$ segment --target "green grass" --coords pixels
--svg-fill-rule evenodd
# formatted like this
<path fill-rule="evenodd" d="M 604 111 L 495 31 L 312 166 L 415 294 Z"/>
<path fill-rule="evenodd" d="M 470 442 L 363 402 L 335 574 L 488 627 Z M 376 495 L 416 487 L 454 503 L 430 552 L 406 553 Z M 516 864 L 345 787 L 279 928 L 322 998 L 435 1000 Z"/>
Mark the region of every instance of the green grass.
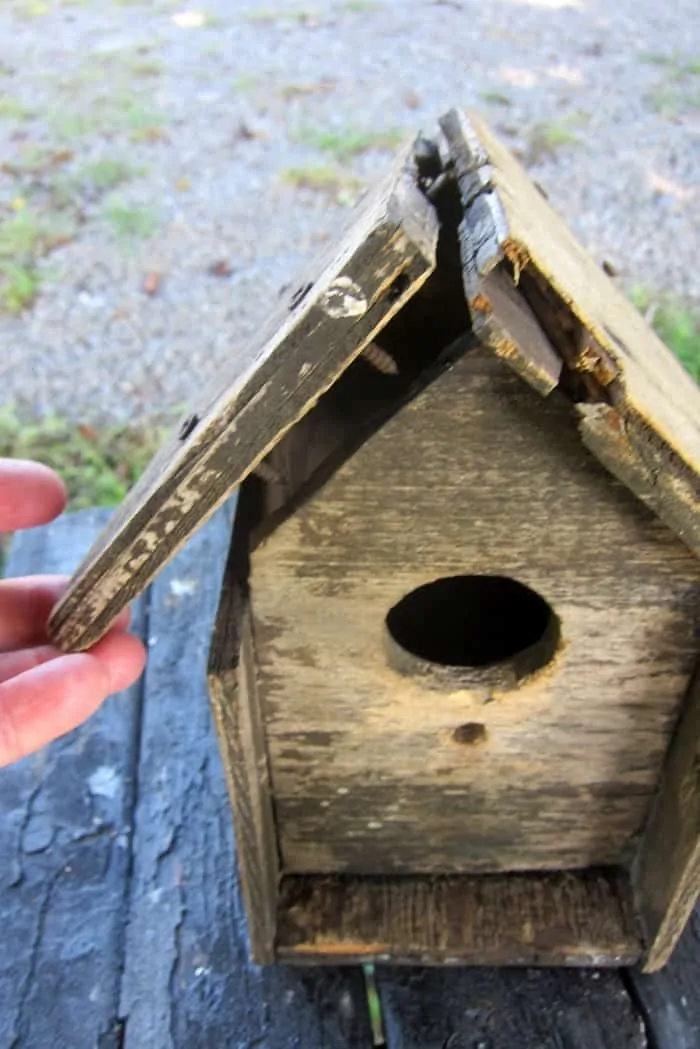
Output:
<path fill-rule="evenodd" d="M 293 9 L 288 8 L 278 9 L 257 7 L 259 8 L 250 8 L 242 12 L 242 17 L 253 23 L 268 24 L 279 22 L 291 22 L 301 24 L 322 20 L 322 14 L 318 9 L 310 7 L 301 7 Z"/>
<path fill-rule="evenodd" d="M 13 15 L 17 18 L 23 21 L 28 21 L 42 17 L 50 12 L 50 5 L 47 0 L 14 0 L 11 9 Z"/>
<path fill-rule="evenodd" d="M 340 10 L 350 13 L 364 13 L 374 11 L 380 8 L 381 4 L 376 0 L 345 0 L 340 6 Z"/>
<path fill-rule="evenodd" d="M 581 140 L 571 127 L 581 126 L 584 115 L 572 114 L 568 120 L 562 123 L 550 122 L 542 122 L 532 125 L 525 135 L 525 161 L 527 165 L 534 165 L 549 157 L 553 157 L 562 150 L 580 146 Z"/>
<path fill-rule="evenodd" d="M 700 76 L 700 58 L 688 58 L 676 52 L 672 53 L 645 52 L 640 55 L 641 61 L 667 69 L 673 78 L 679 79 L 691 76 Z"/>
<path fill-rule="evenodd" d="M 35 265 L 20 264 L 7 260 L 0 260 L 0 306 L 4 312 L 11 314 L 18 314 L 31 305 L 35 299 L 40 287 L 40 279 Z"/>
<path fill-rule="evenodd" d="M 41 279 L 38 268 L 38 260 L 56 247 L 71 240 L 75 233 L 75 226 L 71 217 L 61 213 L 45 213 L 29 208 L 25 208 L 0 221 L 0 310 L 9 313 L 18 313 L 32 303 L 39 289 Z"/>
<path fill-rule="evenodd" d="M 26 106 L 19 100 L 11 96 L 4 94 L 0 94 L 0 119 L 7 120 L 20 120 L 27 119 L 33 116 L 33 111 Z"/>
<path fill-rule="evenodd" d="M 686 89 L 670 86 L 659 86 L 646 94 L 645 100 L 652 110 L 663 117 L 674 118 L 685 112 L 697 112 L 700 108 L 700 90 Z"/>
<path fill-rule="evenodd" d="M 151 78 L 160 76 L 163 71 L 163 63 L 159 60 L 155 58 L 143 57 L 139 57 L 132 60 L 128 63 L 128 70 L 131 75 L 137 78 Z"/>
<path fill-rule="evenodd" d="M 504 92 L 494 89 L 490 89 L 481 93 L 481 100 L 487 104 L 507 107 L 512 105 L 512 99 Z"/>
<path fill-rule="evenodd" d="M 335 129 L 326 129 L 304 128 L 297 133 L 296 139 L 299 143 L 320 151 L 331 154 L 338 162 L 347 161 L 364 153 L 374 150 L 393 150 L 405 139 L 405 133 L 398 129 L 389 129 L 378 131 L 367 131 L 351 127 Z"/>
<path fill-rule="evenodd" d="M 668 295 L 657 295 L 645 288 L 637 287 L 631 290 L 630 297 L 635 306 L 646 316 L 659 336 L 674 353 L 695 380 L 700 383 L 700 315 L 682 302 Z"/>
<path fill-rule="evenodd" d="M 47 119 L 51 130 L 64 143 L 74 143 L 97 134 L 109 137 L 126 133 L 132 140 L 145 141 L 157 141 L 164 137 L 163 127 L 167 122 L 167 115 L 147 102 L 143 102 L 138 96 L 129 90 L 114 90 L 94 97 L 81 109 L 75 109 L 71 98 L 67 104 L 55 103 Z M 82 98 L 83 90 L 64 83 L 62 89 L 78 99 Z"/>
<path fill-rule="evenodd" d="M 684 113 L 694 113 L 700 110 L 700 90 L 693 78 L 700 76 L 700 58 L 683 56 L 675 52 L 670 54 L 662 53 L 645 53 L 640 56 L 642 60 L 658 67 L 663 71 L 663 77 L 645 96 L 645 101 L 650 108 L 662 117 L 669 119 L 676 119 Z"/>
<path fill-rule="evenodd" d="M 120 198 L 111 198 L 106 204 L 103 211 L 104 218 L 116 238 L 125 243 L 131 243 L 148 238 L 154 234 L 158 226 L 158 219 L 153 209 L 149 208 L 130 205 Z"/>
<path fill-rule="evenodd" d="M 116 505 L 122 501 L 164 439 L 164 430 L 154 424 L 137 427 L 115 426 L 97 429 L 54 416 L 38 421 L 19 418 L 13 409 L 1 408 L 0 413 L 0 457 L 33 459 L 51 466 L 61 475 L 68 489 L 71 509 L 77 509 L 100 505 Z"/>
<path fill-rule="evenodd" d="M 78 178 L 81 183 L 87 183 L 96 190 L 100 192 L 106 192 L 115 188 L 131 179 L 138 172 L 131 165 L 119 158 L 106 156 L 84 165 L 78 173 Z"/>
<path fill-rule="evenodd" d="M 304 189 L 331 197 L 338 203 L 345 204 L 353 202 L 361 191 L 364 184 L 359 180 L 329 165 L 312 165 L 305 167 L 294 167 L 283 170 L 280 177 L 285 184 L 295 189 L 300 190 Z"/>

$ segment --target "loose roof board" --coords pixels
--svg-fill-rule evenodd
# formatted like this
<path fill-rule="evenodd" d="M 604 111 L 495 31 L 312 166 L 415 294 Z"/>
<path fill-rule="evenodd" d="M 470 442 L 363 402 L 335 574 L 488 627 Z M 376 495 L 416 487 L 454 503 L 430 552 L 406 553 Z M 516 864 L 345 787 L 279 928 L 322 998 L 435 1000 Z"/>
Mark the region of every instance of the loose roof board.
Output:
<path fill-rule="evenodd" d="M 452 111 L 441 122 L 465 210 L 461 230 L 466 295 L 477 335 L 544 395 L 561 381 L 562 367 L 580 375 L 588 385 L 588 396 L 578 404 L 582 438 L 600 460 L 658 514 L 694 550 L 700 553 L 700 391 L 671 353 L 578 242 L 506 148 L 477 116 Z M 119 613 L 334 381 L 421 286 L 436 266 L 438 217 L 421 189 L 413 161 L 415 142 L 403 150 L 388 178 L 365 203 L 334 256 L 311 269 L 288 309 L 273 317 L 257 340 L 257 352 L 242 354 L 243 368 L 232 355 L 231 376 L 200 396 L 83 562 L 51 618 L 52 637 L 66 650 L 84 649 L 95 642 Z M 513 318 L 527 324 L 535 302 L 538 310 L 531 337 L 516 345 L 508 330 Z M 541 339 L 543 325 L 550 340 Z"/>

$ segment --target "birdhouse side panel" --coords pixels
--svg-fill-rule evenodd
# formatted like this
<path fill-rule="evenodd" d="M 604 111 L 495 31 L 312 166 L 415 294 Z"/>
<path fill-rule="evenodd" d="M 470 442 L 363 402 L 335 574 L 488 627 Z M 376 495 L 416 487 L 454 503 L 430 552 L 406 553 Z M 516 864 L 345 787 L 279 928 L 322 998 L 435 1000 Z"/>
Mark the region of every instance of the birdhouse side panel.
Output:
<path fill-rule="evenodd" d="M 697 653 L 700 566 L 683 545 L 579 444 L 571 405 L 555 393 L 543 401 L 501 362 L 472 350 L 404 407 L 253 552 L 250 581 L 259 687 L 266 711 L 265 730 L 283 872 L 387 873 L 567 869 L 627 863 L 648 813 Z"/>

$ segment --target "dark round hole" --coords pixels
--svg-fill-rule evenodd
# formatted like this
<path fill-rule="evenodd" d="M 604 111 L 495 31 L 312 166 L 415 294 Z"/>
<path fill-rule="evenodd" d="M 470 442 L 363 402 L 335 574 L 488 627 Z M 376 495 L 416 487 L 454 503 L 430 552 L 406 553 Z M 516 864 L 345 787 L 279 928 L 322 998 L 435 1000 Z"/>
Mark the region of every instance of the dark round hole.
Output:
<path fill-rule="evenodd" d="M 487 731 L 485 725 L 474 722 L 470 722 L 459 726 L 452 732 L 452 737 L 455 742 L 463 744 L 477 744 L 485 741 L 487 736 Z"/>
<path fill-rule="evenodd" d="M 497 576 L 463 575 L 442 578 L 411 591 L 388 612 L 386 623 L 390 635 L 400 647 L 419 659 L 444 666 L 480 668 L 503 662 L 530 648 L 551 632 L 556 618 L 547 601 L 533 590 L 511 578 Z M 544 662 L 553 654 L 549 650 Z"/>

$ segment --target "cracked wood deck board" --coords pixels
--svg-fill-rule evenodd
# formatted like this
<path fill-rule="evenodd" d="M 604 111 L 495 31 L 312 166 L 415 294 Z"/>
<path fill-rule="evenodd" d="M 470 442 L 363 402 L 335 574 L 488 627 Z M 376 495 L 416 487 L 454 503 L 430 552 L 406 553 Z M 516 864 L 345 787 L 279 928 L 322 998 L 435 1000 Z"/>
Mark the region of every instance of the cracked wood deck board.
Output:
<path fill-rule="evenodd" d="M 399 969 L 379 968 L 376 972 L 387 1049 L 564 1049 L 650 1049 L 643 1021 L 617 972 L 596 970 L 470 969 Z"/>
<path fill-rule="evenodd" d="M 51 1045 L 82 1049 L 111 1049 L 118 1044 L 117 1011 L 122 950 L 124 897 L 130 859 L 130 831 L 137 738 L 141 701 L 141 684 L 108 700 L 88 723 L 39 752 L 0 772 L 0 924 L 4 949 L 0 956 L 0 1045 L 5 1049 L 44 1049 Z M 64 517 L 48 527 L 19 534 L 14 540 L 6 575 L 71 572 L 110 515 L 106 511 L 87 511 Z M 144 611 L 142 603 L 135 609 L 134 629 L 143 630 Z"/>
<path fill-rule="evenodd" d="M 149 659 L 138 777 L 139 795 L 135 815 L 134 859 L 121 1004 L 125 1028 L 123 1049 L 174 1049 L 264 1045 L 269 1049 L 369 1046 L 371 1042 L 359 970 L 326 969 L 256 968 L 248 964 L 245 920 L 236 871 L 232 819 L 207 696 L 206 659 L 231 529 L 228 507 L 215 516 L 159 578 L 149 592 Z"/>
<path fill-rule="evenodd" d="M 697 906 L 665 969 L 651 975 L 644 974 L 637 970 L 630 971 L 629 979 L 639 1006 L 644 1014 L 648 1030 L 651 1034 L 650 1043 L 654 1049 L 696 1049 L 700 1044 L 700 921 L 700 905 Z"/>

